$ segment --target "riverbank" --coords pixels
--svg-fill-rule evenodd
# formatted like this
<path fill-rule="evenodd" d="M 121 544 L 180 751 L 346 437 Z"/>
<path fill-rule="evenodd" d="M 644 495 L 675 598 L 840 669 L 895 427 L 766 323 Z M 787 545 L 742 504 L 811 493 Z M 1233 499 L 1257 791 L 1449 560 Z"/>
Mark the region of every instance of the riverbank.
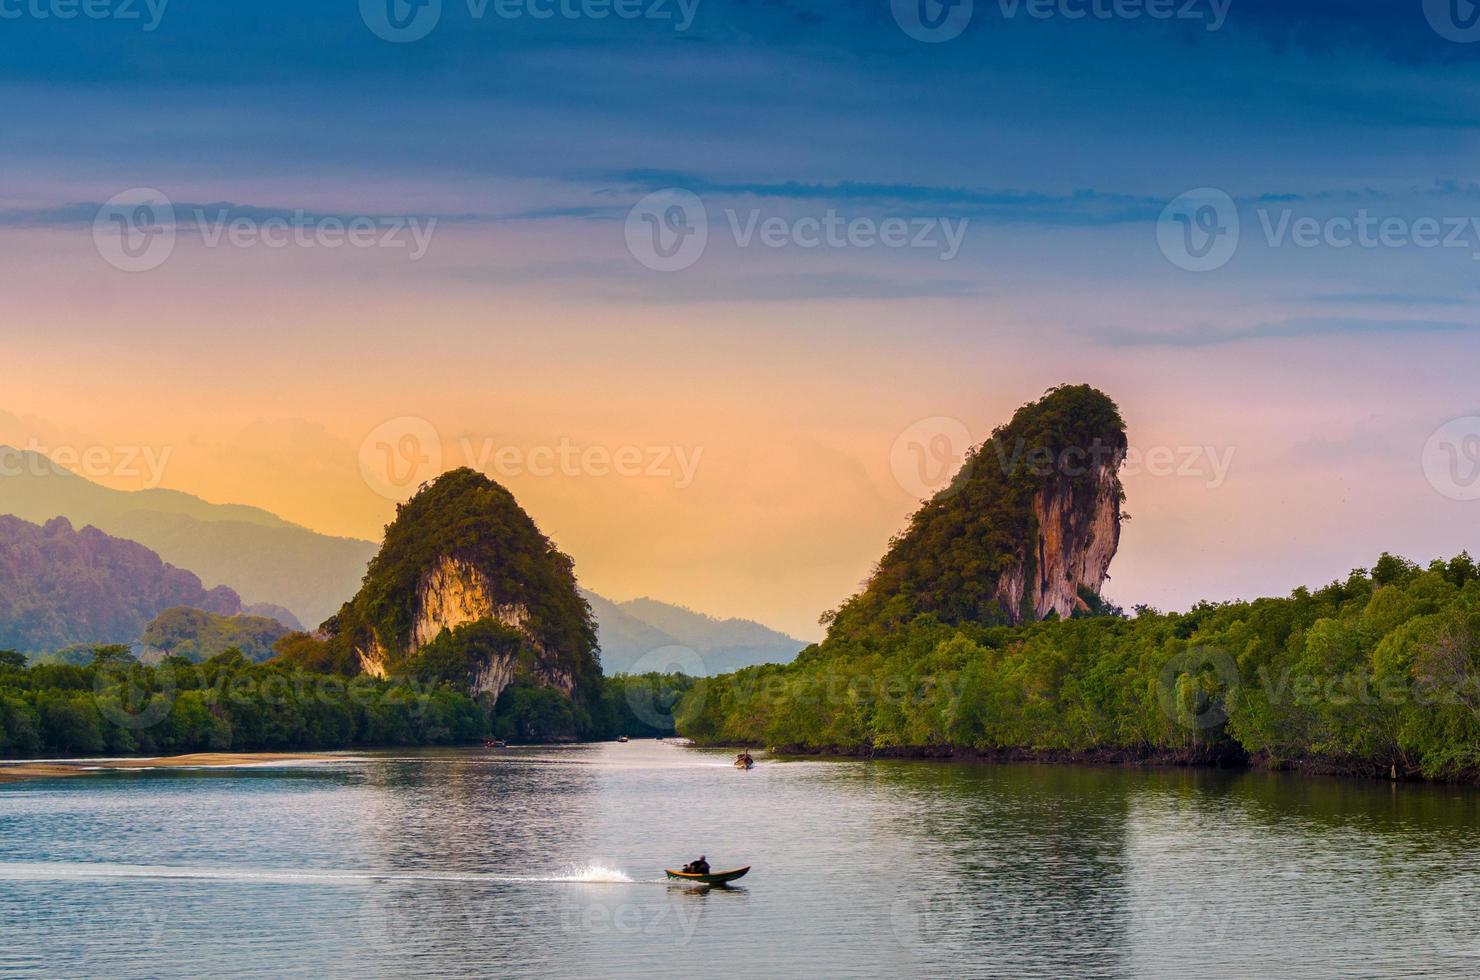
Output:
<path fill-rule="evenodd" d="M 25 762 L 0 762 L 0 784 L 32 779 L 69 777 L 105 771 L 119 771 L 162 768 L 211 768 L 316 761 L 337 757 L 323 754 L 281 753 L 221 753 L 217 752 L 146 758 L 89 759 Z"/>
<path fill-rule="evenodd" d="M 1275 758 L 1265 753 L 1250 755 L 1235 747 L 1193 750 L 1137 750 L 1118 748 L 1104 748 L 1080 751 L 1013 748 L 980 749 L 948 745 L 819 747 L 792 744 L 768 747 L 770 756 L 978 762 L 992 764 L 1049 764 L 1105 767 L 1192 768 L 1296 773 L 1300 775 L 1383 781 L 1467 785 L 1480 785 L 1480 771 L 1470 769 L 1452 777 L 1437 780 L 1424 777 L 1419 771 L 1388 763 L 1321 757 Z M 719 744 L 704 744 L 705 748 L 734 748 Z"/>

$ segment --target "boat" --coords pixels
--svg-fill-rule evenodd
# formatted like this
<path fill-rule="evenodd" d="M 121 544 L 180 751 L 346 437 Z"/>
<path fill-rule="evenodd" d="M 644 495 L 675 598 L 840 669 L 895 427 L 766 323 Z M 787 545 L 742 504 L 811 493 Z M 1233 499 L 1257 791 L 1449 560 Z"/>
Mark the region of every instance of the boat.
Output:
<path fill-rule="evenodd" d="M 616 741 L 620 743 L 625 743 L 629 742 L 629 737 L 624 735 L 618 737 Z"/>
<path fill-rule="evenodd" d="M 665 868 L 668 878 L 710 885 L 724 885 L 746 875 L 750 869 L 750 865 L 728 871 L 714 872 L 706 874 L 696 874 Z"/>
<path fill-rule="evenodd" d="M 748 770 L 754 767 L 755 763 L 753 757 L 747 752 L 742 752 L 737 757 L 734 763 L 735 768 L 743 770 Z"/>
<path fill-rule="evenodd" d="M 484 747 L 491 748 L 503 748 L 507 746 L 504 740 L 490 738 L 484 740 L 483 743 Z"/>

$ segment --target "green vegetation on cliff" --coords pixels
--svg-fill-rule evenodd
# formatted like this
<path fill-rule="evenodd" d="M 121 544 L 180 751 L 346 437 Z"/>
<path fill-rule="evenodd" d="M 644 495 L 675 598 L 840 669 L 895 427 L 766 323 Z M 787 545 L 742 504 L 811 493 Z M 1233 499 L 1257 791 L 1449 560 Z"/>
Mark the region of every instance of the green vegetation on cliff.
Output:
<path fill-rule="evenodd" d="M 705 743 L 761 744 L 850 752 L 909 751 L 1025 752 L 1052 755 L 1207 761 L 1252 757 L 1256 762 L 1361 774 L 1473 779 L 1480 773 L 1480 576 L 1464 554 L 1424 569 L 1392 556 L 1314 592 L 1301 588 L 1289 597 L 1200 605 L 1180 615 L 1141 609 L 1135 620 L 1109 616 L 1008 627 L 945 623 L 928 614 L 883 635 L 831 639 L 802 653 L 793 665 L 756 667 L 697 684 L 677 709 L 679 733 Z"/>
<path fill-rule="evenodd" d="M 398 508 L 397 518 L 387 527 L 382 548 L 371 561 L 360 591 L 323 627 L 329 636 L 326 662 L 347 675 L 360 670 L 359 651 L 376 648 L 387 652 L 386 670 L 392 674 L 418 672 L 431 657 L 439 677 L 472 679 L 494 659 L 518 653 L 515 680 L 551 687 L 553 677 L 567 677 L 577 709 L 594 697 L 601 681 L 595 627 L 589 606 L 577 590 L 573 562 L 545 537 L 507 489 L 469 468 L 446 472 Z M 485 616 L 488 628 L 462 623 L 419 648 L 412 633 L 428 602 L 429 576 L 450 561 L 476 575 L 477 600 L 492 609 L 517 611 L 517 624 Z"/>
<path fill-rule="evenodd" d="M 1027 603 L 1039 555 L 1032 545 L 1040 531 L 1033 504 L 1035 495 L 1050 486 L 1067 495 L 1075 485 L 1098 479 L 1102 466 L 1114 471 L 1126 446 L 1125 425 L 1113 400 L 1087 384 L 1052 388 L 1043 398 L 1020 408 L 1010 421 L 968 454 L 954 480 L 915 513 L 906 529 L 895 537 L 865 588 L 823 619 L 830 624 L 830 636 L 840 638 L 890 630 L 926 613 L 946 623 L 1007 623 L 1038 618 Z M 1016 609 L 1004 604 L 1000 582 L 1016 569 L 1027 586 Z M 1118 520 L 1119 483 L 1113 489 Z"/>

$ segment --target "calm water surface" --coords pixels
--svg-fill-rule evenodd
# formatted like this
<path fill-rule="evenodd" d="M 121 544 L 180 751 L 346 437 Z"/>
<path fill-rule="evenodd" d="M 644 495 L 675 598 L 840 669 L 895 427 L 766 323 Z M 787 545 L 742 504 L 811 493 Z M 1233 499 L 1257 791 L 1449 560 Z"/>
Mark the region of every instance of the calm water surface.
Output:
<path fill-rule="evenodd" d="M 557 976 L 661 975 L 1212 976 L 1477 976 L 1480 963 L 1480 795 L 1471 790 L 1309 780 L 1268 775 L 888 762 L 763 761 L 748 774 L 731 768 L 729 756 L 652 742 L 553 748 L 392 752 L 290 767 L 116 773 L 0 786 L 0 974 L 8 976 L 486 976 L 528 971 Z M 742 888 L 705 890 L 667 884 L 661 872 L 704 852 L 716 868 L 754 864 Z"/>

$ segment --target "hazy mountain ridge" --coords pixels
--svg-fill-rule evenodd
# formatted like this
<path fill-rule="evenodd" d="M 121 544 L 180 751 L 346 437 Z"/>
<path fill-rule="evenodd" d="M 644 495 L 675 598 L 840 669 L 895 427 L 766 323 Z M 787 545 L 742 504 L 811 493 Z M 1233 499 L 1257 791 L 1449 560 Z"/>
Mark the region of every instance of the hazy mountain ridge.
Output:
<path fill-rule="evenodd" d="M 291 629 L 315 629 L 357 593 L 376 545 L 368 541 L 331 537 L 300 527 L 256 506 L 214 503 L 174 490 L 121 491 L 105 487 L 55 465 L 37 453 L 21 453 L 0 481 L 0 511 L 39 525 L 61 516 L 76 528 L 89 525 L 114 538 L 136 543 L 154 554 L 158 560 L 194 574 L 207 586 L 222 585 L 241 596 L 243 614 L 272 617 Z M 641 661 L 647 654 L 666 648 L 686 648 L 699 655 L 705 673 L 719 673 L 758 663 L 790 661 L 807 643 L 744 618 L 721 619 L 648 597 L 618 603 L 583 589 L 598 624 L 603 670 L 609 674 L 648 669 Z M 145 627 L 161 607 L 144 619 L 133 636 L 67 634 L 73 638 L 46 649 L 53 650 L 75 643 L 140 642 Z M 0 615 L 0 632 L 7 628 L 6 616 Z M 0 453 L 16 452 L 0 446 Z"/>
<path fill-rule="evenodd" d="M 739 618 L 718 619 L 682 606 L 645 597 L 616 603 L 588 590 L 582 590 L 596 617 L 604 673 L 610 674 L 672 669 L 682 663 L 690 673 L 701 667 L 706 676 L 756 664 L 790 662 L 807 643 L 753 621 Z M 686 648 L 698 656 L 697 662 L 682 650 L 672 648 Z"/>
<path fill-rule="evenodd" d="M 230 616 L 241 610 L 240 596 L 227 587 L 206 590 L 197 575 L 166 563 L 142 544 L 108 535 L 92 526 L 76 531 L 65 518 L 54 518 L 42 526 L 11 516 L 0 516 L 0 647 L 35 653 L 54 651 L 77 643 L 133 643 L 142 635 L 148 623 L 167 607 L 187 605 Z"/>
<path fill-rule="evenodd" d="M 215 504 L 183 492 L 160 489 L 124 491 L 104 487 L 53 464 L 43 455 L 0 447 L 8 460 L 6 476 L 0 479 L 0 510 L 37 524 L 62 516 L 75 526 L 91 525 L 108 534 L 141 543 L 170 564 L 191 570 L 208 585 L 226 585 L 239 593 L 247 603 L 268 603 L 286 608 L 301 622 L 316 625 L 331 616 L 358 588 L 376 546 L 372 542 L 323 535 L 287 521 L 263 509 L 247 505 Z"/>

